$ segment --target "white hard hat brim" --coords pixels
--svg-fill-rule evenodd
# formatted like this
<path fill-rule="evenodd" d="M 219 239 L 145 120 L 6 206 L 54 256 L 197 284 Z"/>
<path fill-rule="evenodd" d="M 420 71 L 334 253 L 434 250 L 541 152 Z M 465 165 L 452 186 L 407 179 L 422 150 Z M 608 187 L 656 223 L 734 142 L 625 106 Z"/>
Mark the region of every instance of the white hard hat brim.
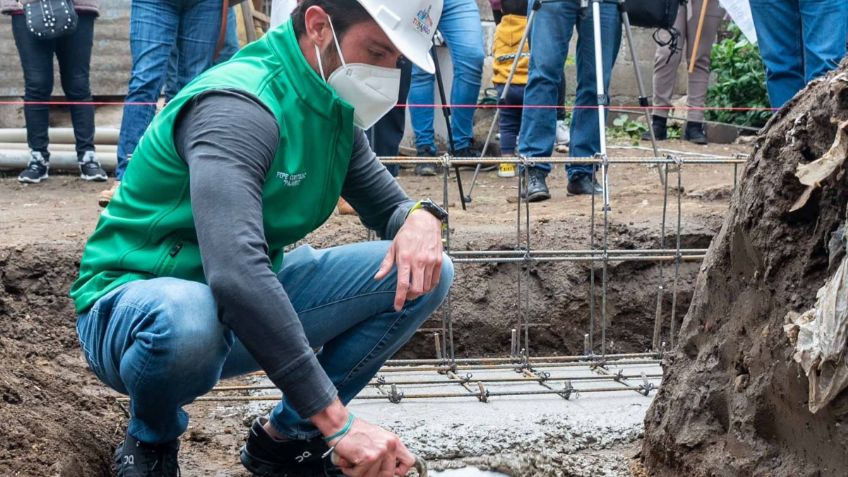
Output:
<path fill-rule="evenodd" d="M 435 74 L 435 64 L 432 56 L 429 50 L 425 51 L 419 48 L 413 48 L 403 49 L 405 48 L 389 36 L 390 38 L 398 49 L 404 56 L 406 58 L 421 69 L 430 74 Z"/>

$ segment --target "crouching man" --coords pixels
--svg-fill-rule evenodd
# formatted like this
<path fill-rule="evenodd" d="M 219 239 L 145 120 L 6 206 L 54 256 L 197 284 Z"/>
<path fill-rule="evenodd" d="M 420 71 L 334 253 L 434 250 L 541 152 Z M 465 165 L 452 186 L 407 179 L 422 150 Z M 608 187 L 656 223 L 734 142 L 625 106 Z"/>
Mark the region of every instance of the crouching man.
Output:
<path fill-rule="evenodd" d="M 395 69 L 401 54 L 431 73 L 434 68 L 429 52 L 443 0 L 304 0 L 289 21 L 243 49 L 234 59 L 205 73 L 182 90 L 154 120 L 136 150 L 120 188 L 102 216 L 84 251 L 79 278 L 71 290 L 78 315 L 78 332 L 89 366 L 104 383 L 131 398 L 131 415 L 125 440 L 115 453 L 118 476 L 178 476 L 179 436 L 188 428 L 188 414 L 181 408 L 209 390 L 221 379 L 263 370 L 285 396 L 269 416 L 253 423 L 240 459 L 253 474 L 265 476 L 318 475 L 379 476 L 405 475 L 414 459 L 395 434 L 355 417 L 345 407 L 445 299 L 453 277 L 453 267 L 442 251 L 441 232 L 446 213 L 431 201 L 411 201 L 373 154 L 363 133 L 397 103 L 400 70 Z M 364 223 L 386 240 L 321 250 L 303 246 L 284 255 L 283 250 L 320 226 L 331 214 L 340 196 L 354 206 Z M 321 458 L 332 446 L 339 468 Z"/>

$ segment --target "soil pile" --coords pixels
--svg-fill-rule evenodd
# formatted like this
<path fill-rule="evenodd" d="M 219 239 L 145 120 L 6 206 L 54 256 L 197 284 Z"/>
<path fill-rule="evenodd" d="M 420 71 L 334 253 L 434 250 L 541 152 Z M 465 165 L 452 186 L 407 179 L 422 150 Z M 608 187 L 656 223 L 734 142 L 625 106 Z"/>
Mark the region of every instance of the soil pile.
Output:
<path fill-rule="evenodd" d="M 121 424 L 114 402 L 88 370 L 81 355 L 74 328 L 74 312 L 67 292 L 77 273 L 80 248 L 78 244 L 55 244 L 48 247 L 32 245 L 14 249 L 0 249 L 0 376 L 0 476 L 109 476 L 110 455 L 115 442 L 120 439 L 114 435 Z"/>
<path fill-rule="evenodd" d="M 785 476 L 844 475 L 848 462 L 848 428 L 844 425 L 848 410 L 848 393 L 843 393 L 815 415 L 808 410 L 808 378 L 792 359 L 793 349 L 782 329 L 788 312 L 803 312 L 815 305 L 816 293 L 839 265 L 838 249 L 830 242 L 845 218 L 848 178 L 843 169 L 822 182 L 801 210 L 790 211 L 806 189 L 795 175 L 797 166 L 819 159 L 833 144 L 839 122 L 848 119 L 848 64 L 839 70 L 814 83 L 771 120 L 758 140 L 719 236 L 714 240 L 695 286 L 695 294 L 678 336 L 680 342 L 667 361 L 663 386 L 647 415 L 643 458 L 648 468 L 656 474 L 698 476 L 754 475 Z"/>

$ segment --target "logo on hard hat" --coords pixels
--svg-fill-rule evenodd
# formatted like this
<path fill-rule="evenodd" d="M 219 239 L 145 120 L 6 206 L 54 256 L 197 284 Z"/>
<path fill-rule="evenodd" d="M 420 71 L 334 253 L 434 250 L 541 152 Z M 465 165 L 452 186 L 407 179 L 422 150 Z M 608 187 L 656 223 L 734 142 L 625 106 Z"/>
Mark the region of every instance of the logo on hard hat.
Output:
<path fill-rule="evenodd" d="M 429 6 L 425 11 L 425 9 L 419 10 L 416 16 L 413 20 L 413 27 L 420 32 L 425 34 L 430 35 L 434 23 L 430 15 L 430 12 L 433 6 Z"/>

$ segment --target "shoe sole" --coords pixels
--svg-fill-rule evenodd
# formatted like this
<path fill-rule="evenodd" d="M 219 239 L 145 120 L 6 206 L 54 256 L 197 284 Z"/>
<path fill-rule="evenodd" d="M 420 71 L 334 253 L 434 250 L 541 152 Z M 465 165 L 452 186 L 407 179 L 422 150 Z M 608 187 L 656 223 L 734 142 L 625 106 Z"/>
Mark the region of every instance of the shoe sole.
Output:
<path fill-rule="evenodd" d="M 80 178 L 83 180 L 89 182 L 104 182 L 108 180 L 108 177 L 104 174 L 100 174 L 91 176 L 82 174 L 81 173 Z"/>
<path fill-rule="evenodd" d="M 37 184 L 49 178 L 46 174 L 44 176 L 37 179 L 25 178 L 23 178 L 19 177 L 18 180 L 20 183 Z"/>
<path fill-rule="evenodd" d="M 284 469 L 281 464 L 269 462 L 265 460 L 254 457 L 247 450 L 245 445 L 240 450 L 240 461 L 246 470 L 256 477 L 312 477 L 324 475 L 323 469 L 319 474 L 314 473 L 318 470 L 312 467 L 303 469 L 302 471 L 293 471 L 289 469 Z"/>
<path fill-rule="evenodd" d="M 594 194 L 595 195 L 599 196 L 603 194 L 603 192 L 602 191 L 594 192 L 595 193 L 589 192 L 573 192 L 569 190 L 567 190 L 567 195 L 570 196 L 589 196 Z"/>
<path fill-rule="evenodd" d="M 530 194 L 527 198 L 528 201 L 532 203 L 537 202 L 541 202 L 547 200 L 549 200 L 551 197 L 550 193 L 542 192 L 535 192 L 537 193 Z"/>
<path fill-rule="evenodd" d="M 279 467 L 261 459 L 257 459 L 249 454 L 245 446 L 243 446 L 240 451 L 240 461 L 245 468 L 253 475 L 257 477 L 290 477 L 288 473 L 278 468 Z"/>

